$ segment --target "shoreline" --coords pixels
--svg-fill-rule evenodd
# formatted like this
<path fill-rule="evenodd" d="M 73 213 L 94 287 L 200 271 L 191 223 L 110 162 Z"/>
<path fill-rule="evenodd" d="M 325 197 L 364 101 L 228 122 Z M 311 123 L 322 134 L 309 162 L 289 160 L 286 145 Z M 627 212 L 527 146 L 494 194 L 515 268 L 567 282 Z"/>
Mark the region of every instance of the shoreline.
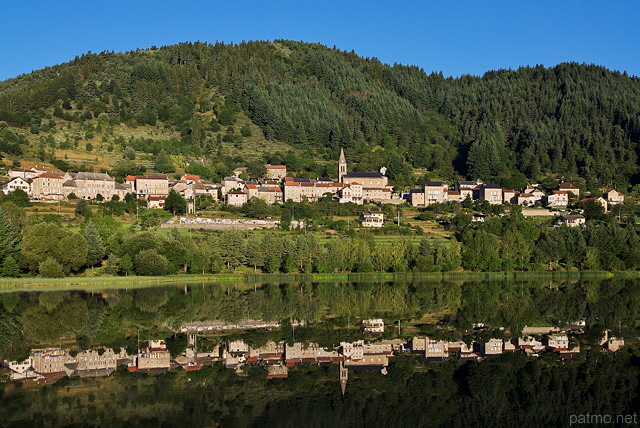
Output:
<path fill-rule="evenodd" d="M 232 274 L 175 275 L 158 277 L 124 276 L 44 278 L 0 278 L 0 292 L 33 289 L 63 288 L 67 289 L 145 287 L 160 285 L 206 283 L 222 283 L 239 282 L 247 284 L 278 282 L 318 282 L 393 281 L 471 281 L 494 280 L 529 281 L 538 280 L 576 280 L 626 278 L 640 278 L 640 271 L 605 271 L 545 272 L 513 271 L 511 272 L 474 272 L 402 273 L 374 273 L 280 274 L 254 273 Z"/>

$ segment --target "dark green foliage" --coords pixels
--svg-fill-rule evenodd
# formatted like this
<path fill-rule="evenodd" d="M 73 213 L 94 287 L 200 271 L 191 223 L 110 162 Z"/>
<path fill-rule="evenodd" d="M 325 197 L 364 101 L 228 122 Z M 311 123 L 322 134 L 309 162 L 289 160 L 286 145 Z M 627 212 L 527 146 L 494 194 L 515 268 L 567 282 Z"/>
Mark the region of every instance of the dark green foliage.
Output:
<path fill-rule="evenodd" d="M 168 349 L 172 357 L 175 358 L 185 351 L 187 347 L 187 338 L 186 334 L 176 334 L 166 340 L 167 349 Z"/>
<path fill-rule="evenodd" d="M 84 121 L 96 117 L 107 117 L 110 124 L 155 125 L 158 119 L 181 135 L 169 142 L 115 142 L 148 153 L 210 155 L 217 152 L 218 139 L 238 144 L 238 134 L 220 134 L 221 130 L 236 123 L 242 111 L 261 129 L 267 140 L 274 138 L 311 152 L 312 157 L 334 160 L 343 145 L 364 171 L 387 166 L 394 184 L 412 185 L 408 167 L 426 168 L 449 181 L 460 175 L 485 177 L 508 188 L 520 188 L 527 179 L 541 179 L 550 174 L 582 178 L 589 190 L 612 184 L 625 190 L 638 182 L 637 152 L 640 141 L 640 88 L 634 78 L 593 65 L 566 63 L 548 69 L 541 66 L 487 72 L 483 77 L 444 78 L 441 73 L 427 74 L 417 67 L 381 64 L 375 57 L 370 59 L 314 44 L 281 40 L 274 42 L 248 42 L 235 45 L 196 43 L 184 43 L 147 52 L 85 54 L 70 62 L 0 83 L 0 152 L 19 155 L 28 142 L 5 124 L 41 131 L 51 127 L 40 112 L 51 109 L 58 120 Z M 252 129 L 244 124 L 238 133 L 246 138 Z M 135 154 L 129 149 L 124 156 L 133 160 Z M 216 115 L 212 121 L 205 114 L 211 111 Z M 291 171 L 303 171 L 290 164 Z"/>
<path fill-rule="evenodd" d="M 17 252 L 19 248 L 19 237 L 15 227 L 11 223 L 4 209 L 0 208 L 0 263 L 2 263 L 7 257 L 14 256 Z"/>
<path fill-rule="evenodd" d="M 78 216 L 83 216 L 87 217 L 90 216 L 91 212 L 89 206 L 88 207 L 89 203 L 87 200 L 82 199 L 78 199 L 75 206 L 74 211 L 74 213 Z"/>
<path fill-rule="evenodd" d="M 20 274 L 20 269 L 18 264 L 13 256 L 7 256 L 2 263 L 0 270 L 0 276 L 5 277 L 18 277 Z"/>
<path fill-rule="evenodd" d="M 177 192 L 173 189 L 171 189 L 165 201 L 164 209 L 171 212 L 175 215 L 182 214 L 186 212 L 187 204 L 186 200 Z"/>
<path fill-rule="evenodd" d="M 156 155 L 155 161 L 155 165 L 154 167 L 156 171 L 163 173 L 170 173 L 175 172 L 175 168 L 172 161 L 163 149 Z"/>
<path fill-rule="evenodd" d="M 64 276 L 63 270 L 61 265 L 52 257 L 47 257 L 47 259 L 42 262 L 38 264 L 38 271 L 41 276 L 48 278 L 60 278 Z"/>
<path fill-rule="evenodd" d="M 161 276 L 166 274 L 169 264 L 167 258 L 160 254 L 154 249 L 147 250 L 143 250 L 135 256 L 134 265 L 136 274 L 144 276 Z"/>
<path fill-rule="evenodd" d="M 10 202 L 11 203 L 18 207 L 24 208 L 30 205 L 29 198 L 27 193 L 20 189 L 17 189 L 7 195 L 0 195 L 0 203 Z"/>
<path fill-rule="evenodd" d="M 240 130 L 241 135 L 244 137 L 249 137 L 252 135 L 250 127 L 248 125 L 244 125 Z"/>
<path fill-rule="evenodd" d="M 77 271 L 85 265 L 87 257 L 87 245 L 86 241 L 82 235 L 68 231 L 53 223 L 41 223 L 29 227 L 26 229 L 22 239 L 20 252 L 22 256 L 20 262 L 23 267 L 32 272 L 39 272 L 40 265 L 50 258 L 61 266 L 63 272 L 67 274 L 71 271 Z M 54 264 L 50 263 L 47 267 Z"/>
<path fill-rule="evenodd" d="M 101 237 L 96 228 L 93 222 L 89 221 L 83 232 L 83 235 L 86 241 L 88 250 L 87 255 L 87 266 L 94 266 L 100 264 L 107 252 Z"/>

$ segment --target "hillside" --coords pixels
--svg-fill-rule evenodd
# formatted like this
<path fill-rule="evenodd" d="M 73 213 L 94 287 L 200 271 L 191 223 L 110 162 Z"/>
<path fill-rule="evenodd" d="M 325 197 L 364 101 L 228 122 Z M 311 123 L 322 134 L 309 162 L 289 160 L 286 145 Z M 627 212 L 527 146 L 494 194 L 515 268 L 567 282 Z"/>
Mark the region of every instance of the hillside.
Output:
<path fill-rule="evenodd" d="M 78 169 L 110 172 L 119 177 L 129 172 L 155 169 L 171 173 L 187 170 L 215 180 L 241 164 L 257 172 L 263 163 L 285 163 L 300 175 L 335 177 L 339 149 L 344 146 L 348 161 L 358 170 L 370 170 L 385 166 L 394 185 L 412 186 L 418 177 L 413 170 L 427 171 L 427 177 L 453 180 L 462 176 L 496 182 L 508 188 L 522 188 L 528 180 L 556 179 L 562 175 L 588 191 L 611 185 L 624 192 L 640 182 L 638 159 L 640 144 L 640 85 L 637 79 L 598 66 L 567 63 L 548 69 L 541 66 L 487 72 L 483 77 L 444 78 L 441 74 L 427 74 L 417 67 L 381 64 L 378 60 L 313 44 L 280 40 L 275 42 L 249 42 L 238 45 L 187 43 L 126 53 L 88 53 L 66 63 L 0 82 L 0 149 L 8 165 L 15 161 L 47 162 L 61 169 Z M 192 159 L 205 159 L 205 163 L 189 163 Z"/>

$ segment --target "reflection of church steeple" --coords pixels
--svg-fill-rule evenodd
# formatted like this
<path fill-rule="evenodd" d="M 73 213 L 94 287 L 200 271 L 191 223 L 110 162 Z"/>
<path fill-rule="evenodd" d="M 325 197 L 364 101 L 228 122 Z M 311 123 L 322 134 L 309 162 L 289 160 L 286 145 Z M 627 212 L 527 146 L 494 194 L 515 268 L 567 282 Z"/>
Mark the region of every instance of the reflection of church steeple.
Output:
<path fill-rule="evenodd" d="M 339 376 L 342 393 L 342 395 L 345 395 L 346 386 L 348 378 L 348 368 L 344 368 L 344 362 L 340 360 L 339 372 Z"/>
<path fill-rule="evenodd" d="M 341 149 L 338 167 L 339 165 L 339 182 L 343 182 L 343 176 L 347 174 L 347 164 L 343 149 L 341 147 Z"/>

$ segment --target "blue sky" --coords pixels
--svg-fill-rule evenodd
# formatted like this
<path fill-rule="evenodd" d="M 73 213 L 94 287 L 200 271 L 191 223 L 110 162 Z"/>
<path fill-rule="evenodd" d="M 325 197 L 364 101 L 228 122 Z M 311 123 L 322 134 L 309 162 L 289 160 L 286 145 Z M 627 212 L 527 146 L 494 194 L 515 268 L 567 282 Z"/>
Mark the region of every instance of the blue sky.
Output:
<path fill-rule="evenodd" d="M 106 50 L 119 52 L 186 41 L 231 42 L 284 39 L 318 42 L 369 57 L 376 57 L 384 62 L 418 65 L 428 72 L 441 70 L 445 75 L 482 74 L 488 70 L 540 64 L 549 66 L 568 61 L 593 63 L 640 76 L 640 33 L 637 23 L 640 13 L 640 2 L 625 0 L 615 2 L 593 1 L 457 1 L 453 2 L 352 0 L 315 2 L 274 0 L 270 1 L 119 1 L 26 1 L 5 1 L 0 35 L 0 80 L 66 61 L 88 51 L 98 52 Z"/>

